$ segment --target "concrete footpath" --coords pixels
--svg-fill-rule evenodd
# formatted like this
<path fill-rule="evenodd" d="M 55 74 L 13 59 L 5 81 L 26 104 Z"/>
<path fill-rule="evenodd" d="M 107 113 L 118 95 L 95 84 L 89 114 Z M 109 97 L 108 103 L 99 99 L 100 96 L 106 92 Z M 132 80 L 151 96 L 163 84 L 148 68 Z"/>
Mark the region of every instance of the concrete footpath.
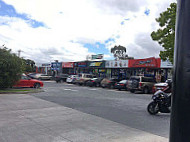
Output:
<path fill-rule="evenodd" d="M 143 131 L 128 127 L 124 125 L 85 113 L 50 102 L 31 96 L 28 94 L 0 94 L 0 142 L 168 142 L 168 139 L 166 138 L 151 134 Z"/>

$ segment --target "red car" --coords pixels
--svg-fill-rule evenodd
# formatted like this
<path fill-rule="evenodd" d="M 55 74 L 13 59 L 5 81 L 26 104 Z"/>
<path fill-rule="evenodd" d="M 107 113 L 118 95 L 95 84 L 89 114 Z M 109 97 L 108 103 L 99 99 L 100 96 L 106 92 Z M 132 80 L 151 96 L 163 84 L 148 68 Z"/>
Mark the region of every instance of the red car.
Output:
<path fill-rule="evenodd" d="M 43 82 L 38 80 L 35 80 L 30 78 L 25 75 L 22 75 L 21 78 L 13 87 L 29 87 L 38 88 L 43 87 Z"/>

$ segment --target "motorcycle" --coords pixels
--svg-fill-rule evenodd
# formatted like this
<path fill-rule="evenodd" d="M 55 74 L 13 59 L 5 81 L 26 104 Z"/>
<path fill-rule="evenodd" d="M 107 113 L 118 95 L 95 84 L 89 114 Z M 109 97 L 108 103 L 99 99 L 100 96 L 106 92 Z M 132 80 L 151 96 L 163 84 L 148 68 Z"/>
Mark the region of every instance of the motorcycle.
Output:
<path fill-rule="evenodd" d="M 153 101 L 149 103 L 147 107 L 147 111 L 152 115 L 155 115 L 160 112 L 163 113 L 169 113 L 171 112 L 171 91 L 170 92 L 170 93 L 164 93 L 167 91 L 168 92 L 168 88 L 169 89 L 171 90 L 171 88 L 172 87 L 168 87 L 167 89 L 163 90 L 164 91 L 158 90 L 157 93 L 156 91 L 152 97 L 152 99 Z"/>

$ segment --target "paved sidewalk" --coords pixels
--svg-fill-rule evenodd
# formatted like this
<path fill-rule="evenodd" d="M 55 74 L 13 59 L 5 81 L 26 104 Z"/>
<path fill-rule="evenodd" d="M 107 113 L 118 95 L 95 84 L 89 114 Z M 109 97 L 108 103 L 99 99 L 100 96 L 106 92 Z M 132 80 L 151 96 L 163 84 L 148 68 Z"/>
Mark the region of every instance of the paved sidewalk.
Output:
<path fill-rule="evenodd" d="M 72 109 L 31 96 L 28 94 L 0 94 L 0 142 L 168 142 L 168 139 L 139 130 L 131 128 L 121 124 L 88 114 L 83 113 Z"/>

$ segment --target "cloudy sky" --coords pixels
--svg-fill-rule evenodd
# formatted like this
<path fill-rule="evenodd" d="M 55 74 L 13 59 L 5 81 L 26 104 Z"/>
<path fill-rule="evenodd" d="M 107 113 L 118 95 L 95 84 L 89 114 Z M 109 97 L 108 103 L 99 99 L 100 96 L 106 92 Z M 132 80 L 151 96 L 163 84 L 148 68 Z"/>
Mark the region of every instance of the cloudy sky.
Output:
<path fill-rule="evenodd" d="M 121 45 L 126 47 L 128 55 L 136 58 L 157 57 L 159 56 L 159 51 L 164 49 L 151 39 L 150 34 L 160 26 L 156 23 L 155 18 L 159 17 L 159 14 L 167 9 L 171 2 L 176 2 L 176 0 L 0 0 L 0 46 L 5 44 L 6 47 L 12 49 L 12 51 L 16 53 L 21 49 L 21 57 L 31 59 L 38 63 L 47 63 L 55 60 L 64 61 L 78 61 L 86 59 L 86 55 L 104 53 L 104 59 L 113 59 L 110 49 L 116 45 Z"/>

